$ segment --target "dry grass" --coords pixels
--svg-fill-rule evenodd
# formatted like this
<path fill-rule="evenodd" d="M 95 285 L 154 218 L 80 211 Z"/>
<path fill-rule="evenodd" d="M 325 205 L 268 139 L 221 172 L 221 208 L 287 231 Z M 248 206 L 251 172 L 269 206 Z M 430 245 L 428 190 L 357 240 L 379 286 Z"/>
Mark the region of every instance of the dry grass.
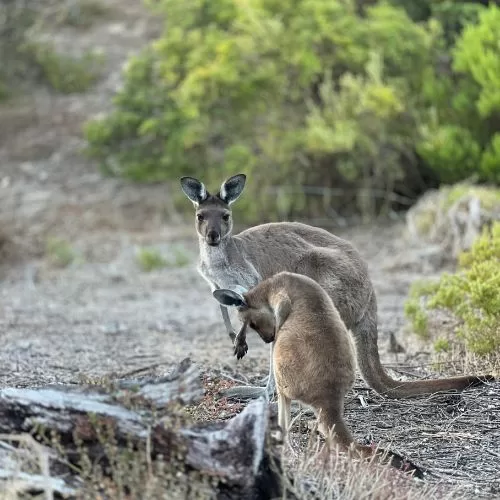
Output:
<path fill-rule="evenodd" d="M 235 385 L 235 383 L 206 372 L 203 376 L 203 386 L 205 395 L 200 403 L 196 405 L 185 406 L 185 410 L 196 422 L 207 421 L 227 420 L 243 410 L 244 404 L 240 402 L 230 400 L 226 397 L 220 397 L 221 392 Z"/>
<path fill-rule="evenodd" d="M 309 439 L 308 443 L 293 462 L 289 464 L 289 474 L 285 479 L 285 484 L 292 495 L 302 500 L 336 499 L 341 500 L 395 500 L 405 499 L 409 500 L 460 499 L 468 498 L 466 494 L 458 489 L 442 484 L 428 484 L 397 471 L 388 465 L 377 463 L 372 460 L 362 460 L 350 458 L 344 453 L 340 453 L 336 448 L 332 448 L 328 463 L 319 463 L 317 457 L 320 445 L 317 439 Z"/>
<path fill-rule="evenodd" d="M 500 492 L 500 467 L 499 463 L 500 435 L 497 430 L 500 416 L 500 384 L 496 382 L 459 393 L 451 392 L 404 400 L 387 399 L 374 393 L 360 379 L 346 400 L 346 419 L 357 440 L 399 453 L 426 471 L 425 481 L 410 478 L 390 467 L 377 464 L 350 460 L 343 454 L 333 452 L 331 464 L 326 469 L 319 467 L 315 456 L 318 444 L 315 429 L 315 417 L 307 410 L 297 417 L 291 432 L 292 447 L 298 450 L 292 460 L 289 450 L 284 452 L 284 463 L 294 480 L 283 478 L 289 490 L 286 498 L 315 499 L 430 499 L 495 498 Z M 232 417 L 242 409 L 242 404 L 233 405 L 230 399 L 218 397 L 218 392 L 234 384 L 213 373 L 204 373 L 204 386 L 207 391 L 203 402 L 188 409 L 195 419 L 212 421 Z M 441 363 L 439 367 L 432 363 L 416 364 L 399 364 L 395 367 L 396 375 L 402 378 L 429 378 L 429 368 L 440 368 L 441 376 L 448 376 L 452 373 L 484 373 L 484 362 L 470 356 Z"/>
<path fill-rule="evenodd" d="M 445 393 L 408 400 L 388 400 L 376 394 L 359 381 L 346 400 L 346 418 L 357 440 L 399 453 L 426 471 L 424 482 L 413 478 L 386 465 L 353 459 L 333 449 L 328 464 L 321 464 L 317 458 L 320 441 L 317 436 L 314 416 L 304 413 L 297 415 L 291 434 L 292 450 L 283 447 L 282 460 L 286 473 L 283 477 L 284 498 L 311 500 L 327 499 L 356 500 L 361 499 L 378 500 L 399 499 L 418 500 L 482 498 L 494 498 L 500 491 L 500 467 L 499 463 L 500 435 L 497 430 L 500 416 L 500 384 L 496 383 L 458 393 Z M 111 435 L 103 433 L 101 437 L 106 444 L 106 463 L 93 463 L 84 456 L 70 471 L 82 479 L 79 498 L 137 499 L 178 498 L 213 498 L 214 480 L 201 474 L 187 473 L 181 461 L 167 464 L 161 459 L 151 460 L 148 448 L 136 450 L 119 448 Z M 190 421 L 218 421 L 231 418 L 242 410 L 245 405 L 219 396 L 220 391 L 234 384 L 215 372 L 205 372 L 202 377 L 206 397 L 198 404 L 182 408 L 179 418 L 188 413 Z M 14 436 L 13 440 L 18 440 L 28 445 L 19 448 L 24 455 L 25 470 L 48 478 L 49 463 L 47 450 L 30 438 Z M 56 441 L 51 441 L 52 447 L 60 452 L 58 458 L 49 460 L 52 474 L 68 462 Z M 397 365 L 406 377 L 412 371 L 417 377 L 426 373 L 414 366 Z M 18 477 L 6 485 L 13 494 L 24 486 Z M 44 498 L 50 498 L 50 488 L 44 492 Z"/>
<path fill-rule="evenodd" d="M 4 479 L 2 490 L 3 500 L 15 500 L 19 498 L 21 494 L 32 489 L 34 484 L 41 491 L 45 500 L 52 500 L 54 497 L 54 483 L 50 473 L 50 460 L 48 451 L 28 434 L 20 435 L 14 435 L 4 434 L 0 436 L 0 448 L 3 452 L 7 452 L 2 457 L 0 469 L 11 472 L 11 476 Z M 19 446 L 16 447 L 12 446 L 13 443 Z"/>
<path fill-rule="evenodd" d="M 413 359 L 408 355 L 406 359 L 414 362 L 419 366 L 425 366 L 445 376 L 467 374 L 489 374 L 500 377 L 500 352 L 480 356 L 465 349 L 463 344 L 457 337 L 456 330 L 460 323 L 452 313 L 441 308 L 428 311 L 426 334 L 424 338 L 417 335 L 411 335 L 412 330 L 409 324 L 406 328 L 405 344 L 410 345 L 411 351 L 418 353 Z M 444 340 L 448 348 L 437 353 L 435 347 L 440 340 Z"/>

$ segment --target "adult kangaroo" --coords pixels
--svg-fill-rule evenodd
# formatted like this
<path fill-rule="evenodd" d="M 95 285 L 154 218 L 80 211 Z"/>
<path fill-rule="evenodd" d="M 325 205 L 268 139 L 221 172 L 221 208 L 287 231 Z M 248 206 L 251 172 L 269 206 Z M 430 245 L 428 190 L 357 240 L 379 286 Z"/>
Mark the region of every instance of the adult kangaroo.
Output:
<path fill-rule="evenodd" d="M 351 243 L 334 235 L 323 229 L 296 222 L 268 223 L 250 228 L 236 235 L 231 234 L 233 227 L 231 205 L 242 194 L 247 177 L 240 173 L 223 182 L 217 194 L 210 194 L 203 183 L 193 177 L 182 177 L 180 181 L 182 190 L 195 206 L 195 223 L 199 241 L 200 255 L 198 270 L 209 284 L 212 292 L 220 288 L 228 289 L 238 285 L 248 290 L 263 280 L 283 271 L 306 275 L 319 283 L 331 298 L 347 328 L 352 331 L 356 343 L 358 367 L 365 381 L 377 392 L 391 398 L 408 397 L 448 390 L 460 390 L 492 380 L 492 376 L 466 376 L 434 380 L 414 381 L 396 381 L 384 371 L 380 361 L 377 342 L 377 302 L 366 264 Z M 244 398 L 269 397 L 274 391 L 272 346 L 268 381 L 265 388 L 238 386 L 225 393 L 234 397 Z M 226 306 L 220 305 L 225 327 L 232 340 L 235 336 Z"/>

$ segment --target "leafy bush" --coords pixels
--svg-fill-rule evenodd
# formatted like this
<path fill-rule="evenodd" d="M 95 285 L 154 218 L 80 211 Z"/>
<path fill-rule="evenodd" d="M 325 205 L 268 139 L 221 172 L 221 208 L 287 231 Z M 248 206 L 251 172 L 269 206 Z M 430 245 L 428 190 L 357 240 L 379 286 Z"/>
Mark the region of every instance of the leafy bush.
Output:
<path fill-rule="evenodd" d="M 426 326 L 428 315 L 432 309 L 442 308 L 448 311 L 461 322 L 457 330 L 457 339 L 471 352 L 481 355 L 500 352 L 500 222 L 495 222 L 492 227 L 486 229 L 473 245 L 470 251 L 461 254 L 458 273 L 452 274 L 444 274 L 438 282 L 429 284 L 416 284 L 410 292 L 410 298 L 405 306 L 405 312 L 412 321 L 416 332 L 427 335 Z"/>
<path fill-rule="evenodd" d="M 76 58 L 57 53 L 49 43 L 39 42 L 33 42 L 24 45 L 23 50 L 24 54 L 31 59 L 38 69 L 41 77 L 50 84 L 53 89 L 59 92 L 68 94 L 83 92 L 96 82 L 100 75 L 103 62 L 103 54 L 93 51 L 87 51 L 80 58 Z"/>
<path fill-rule="evenodd" d="M 271 185 L 296 185 L 345 186 L 345 198 L 329 200 L 339 206 L 361 186 L 369 201 L 358 199 L 365 211 L 372 211 L 374 196 L 385 196 L 415 163 L 411 161 L 411 151 L 417 132 L 413 93 L 418 93 L 423 85 L 424 69 L 432 62 L 434 34 L 430 28 L 413 23 L 404 11 L 382 2 L 367 7 L 363 15 L 358 12 L 356 2 L 321 0 L 286 3 L 269 0 L 236 3 L 225 0 L 178 2 L 163 0 L 155 3 L 156 12 L 168 17 L 168 26 L 159 40 L 131 59 L 125 73 L 125 83 L 114 99 L 116 109 L 111 115 L 91 122 L 85 128 L 90 153 L 98 158 L 106 172 L 141 180 L 174 179 L 181 175 L 197 175 L 219 182 L 223 176 L 240 170 L 251 174 L 253 181 L 249 186 L 253 196 L 241 201 L 248 216 L 260 217 L 278 203 L 276 193 L 262 189 Z M 291 212 L 306 208 L 295 190 L 286 204 Z"/>
<path fill-rule="evenodd" d="M 50 263 L 55 267 L 64 268 L 68 266 L 74 262 L 76 258 L 76 254 L 68 241 L 57 237 L 49 237 L 46 242 L 46 255 Z"/>
<path fill-rule="evenodd" d="M 143 271 L 148 272 L 158 269 L 161 269 L 167 267 L 182 267 L 190 263 L 189 255 L 186 255 L 185 250 L 181 247 L 173 246 L 170 250 L 169 255 L 166 259 L 160 252 L 160 251 L 154 248 L 148 248 L 144 247 L 139 249 L 136 254 L 136 259 L 139 266 Z"/>
<path fill-rule="evenodd" d="M 140 248 L 136 254 L 136 259 L 139 266 L 143 271 L 148 272 L 156 269 L 160 269 L 166 267 L 167 263 L 165 259 L 158 250 L 154 249 L 144 248 Z"/>
<path fill-rule="evenodd" d="M 431 116 L 422 125 L 423 141 L 417 145 L 417 151 L 433 170 L 437 172 L 442 182 L 453 183 L 475 174 L 480 181 L 500 182 L 500 139 L 497 132 L 497 122 L 500 116 L 500 100 L 497 90 L 500 83 L 500 53 L 498 49 L 500 42 L 500 8 L 495 5 L 488 6 L 465 4 L 454 8 L 466 9 L 472 20 L 479 18 L 477 23 L 466 24 L 450 53 L 450 63 L 443 69 L 436 68 L 430 75 L 424 89 L 424 94 L 432 112 Z"/>
<path fill-rule="evenodd" d="M 472 2 L 430 1 L 419 3 L 393 0 L 358 3 L 354 0 L 299 0 L 289 3 L 272 0 L 253 0 L 246 2 L 190 0 L 181 4 L 172 0 L 148 1 L 154 11 L 169 20 L 161 37 L 128 62 L 124 85 L 114 98 L 115 109 L 110 115 L 90 121 L 85 128 L 89 153 L 99 160 L 104 172 L 141 181 L 176 179 L 182 175 L 196 175 L 217 183 L 225 176 L 243 170 L 252 177 L 248 194 L 236 208 L 250 220 L 277 218 L 280 213 L 314 215 L 355 206 L 358 211 L 371 215 L 391 205 L 394 191 L 413 198 L 435 180 L 452 183 L 476 175 L 479 181 L 498 181 L 500 141 L 492 115 L 483 115 L 494 103 L 495 78 L 486 76 L 500 64 L 500 54 L 488 49 L 488 39 L 499 40 L 496 8 Z M 319 186 L 323 198 L 305 199 L 303 186 Z"/>
<path fill-rule="evenodd" d="M 50 0 L 43 2 L 32 0 L 25 0 L 18 2 L 11 0 L 6 0 L 0 11 L 0 59 L 2 63 L 0 67 L 0 100 L 5 99 L 22 83 L 40 80 L 48 84 L 57 91 L 65 93 L 84 91 L 90 87 L 99 76 L 103 60 L 103 55 L 88 51 L 80 59 L 57 53 L 51 43 L 41 41 L 39 35 L 56 28 L 62 24 L 88 26 L 94 18 L 106 14 L 107 7 L 94 0 L 80 0 L 69 2 L 62 0 Z"/>

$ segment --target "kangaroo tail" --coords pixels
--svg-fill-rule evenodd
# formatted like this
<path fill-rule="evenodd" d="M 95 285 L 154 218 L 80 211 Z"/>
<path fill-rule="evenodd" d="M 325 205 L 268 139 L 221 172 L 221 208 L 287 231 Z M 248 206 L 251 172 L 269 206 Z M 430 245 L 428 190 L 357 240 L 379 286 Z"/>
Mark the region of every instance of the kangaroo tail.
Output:
<path fill-rule="evenodd" d="M 478 386 L 496 379 L 491 375 L 473 375 L 422 381 L 398 381 L 390 377 L 385 371 L 380 361 L 377 343 L 377 328 L 376 321 L 371 321 L 366 317 L 355 327 L 358 365 L 363 377 L 370 387 L 380 394 L 390 398 L 404 398 L 450 390 L 461 391 L 470 387 Z"/>

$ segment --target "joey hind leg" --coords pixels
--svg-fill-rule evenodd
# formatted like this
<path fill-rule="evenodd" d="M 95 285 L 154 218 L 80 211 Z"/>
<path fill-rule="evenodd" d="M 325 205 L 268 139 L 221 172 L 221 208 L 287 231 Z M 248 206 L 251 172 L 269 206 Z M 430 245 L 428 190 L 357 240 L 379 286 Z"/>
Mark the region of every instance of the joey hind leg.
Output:
<path fill-rule="evenodd" d="M 282 430 L 283 436 L 286 438 L 289 429 L 291 418 L 291 400 L 282 394 L 278 394 L 278 423 Z"/>
<path fill-rule="evenodd" d="M 328 407 L 322 407 L 319 412 L 318 417 L 318 430 L 327 440 L 333 432 L 333 440 L 341 446 L 344 450 L 349 448 L 354 441 L 352 436 L 343 418 L 343 400 L 339 405 L 335 405 Z"/>

